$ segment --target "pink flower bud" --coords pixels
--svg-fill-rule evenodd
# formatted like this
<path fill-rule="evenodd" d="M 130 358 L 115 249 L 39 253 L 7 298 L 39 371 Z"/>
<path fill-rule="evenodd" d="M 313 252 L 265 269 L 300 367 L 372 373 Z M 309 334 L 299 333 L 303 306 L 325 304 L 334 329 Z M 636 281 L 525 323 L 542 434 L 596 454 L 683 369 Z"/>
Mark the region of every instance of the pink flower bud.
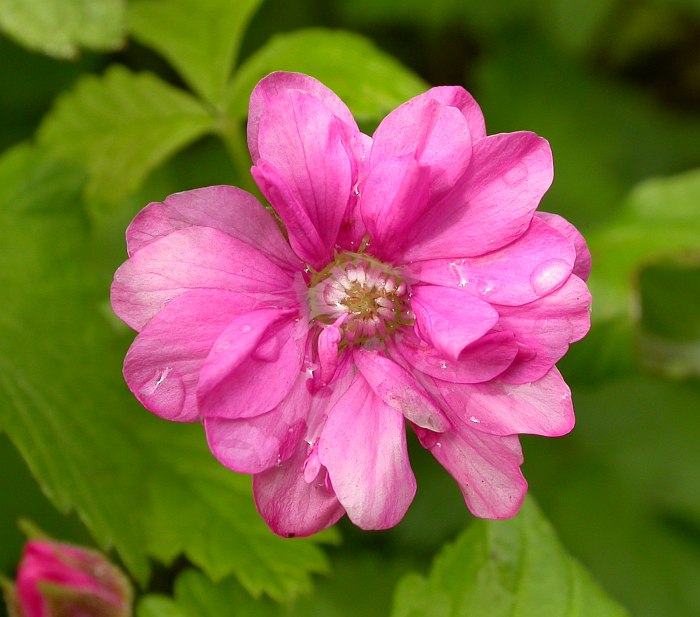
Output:
<path fill-rule="evenodd" d="M 10 615 L 20 617 L 129 617 L 131 613 L 132 592 L 129 582 L 122 572 L 97 551 L 47 540 L 31 540 L 26 543 L 18 569 L 15 587 L 6 589 Z"/>

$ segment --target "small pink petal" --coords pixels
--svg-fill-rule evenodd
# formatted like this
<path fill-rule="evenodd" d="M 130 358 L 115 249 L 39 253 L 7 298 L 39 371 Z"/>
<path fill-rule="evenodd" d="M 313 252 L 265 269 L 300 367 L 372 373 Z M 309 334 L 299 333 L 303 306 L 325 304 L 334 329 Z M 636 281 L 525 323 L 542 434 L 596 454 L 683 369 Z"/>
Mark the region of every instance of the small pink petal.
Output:
<path fill-rule="evenodd" d="M 411 307 L 416 319 L 416 328 L 421 337 L 438 351 L 455 362 L 465 348 L 479 339 L 495 326 L 498 321 L 498 313 L 486 302 L 460 288 L 425 285 L 417 285 L 412 287 Z"/>
<path fill-rule="evenodd" d="M 521 132 L 489 136 L 473 144 L 472 156 L 469 168 L 451 192 L 437 205 L 417 221 L 412 234 L 406 240 L 402 263 L 438 258 L 475 257 L 494 251 L 519 238 L 528 229 L 534 212 L 553 179 L 552 155 L 547 141 L 532 133 Z"/>
<path fill-rule="evenodd" d="M 408 274 L 422 282 L 449 287 L 460 287 L 473 294 L 478 295 L 492 304 L 517 306 L 531 302 L 549 293 L 564 283 L 570 276 L 576 257 L 575 249 L 569 240 L 548 225 L 535 218 L 528 229 L 519 239 L 505 247 L 479 257 L 429 260 L 412 264 L 406 267 Z"/>
<path fill-rule="evenodd" d="M 317 385 L 322 386 L 326 386 L 333 379 L 338 365 L 339 357 L 339 344 L 342 339 L 342 333 L 340 329 L 342 325 L 349 315 L 346 313 L 337 319 L 335 323 L 322 329 L 319 335 L 317 347 L 318 351 L 319 369 L 314 375 Z"/>
<path fill-rule="evenodd" d="M 403 416 L 380 400 L 373 392 L 363 377 L 358 375 L 346 393 L 331 410 L 320 438 L 318 452 L 320 461 L 327 469 L 334 491 L 353 523 L 364 529 L 385 529 L 396 525 L 402 518 L 413 499 L 416 489 L 415 478 L 409 465 Z"/>
<path fill-rule="evenodd" d="M 545 376 L 535 382 L 518 385 L 505 384 L 499 381 L 492 381 L 481 384 L 457 384 L 436 380 L 430 381 L 430 388 L 455 421 L 479 431 L 502 436 L 523 433 L 551 436 L 559 436 L 568 433 L 573 427 L 575 421 L 570 391 L 557 369 L 553 367 Z"/>
<path fill-rule="evenodd" d="M 585 281 L 588 279 L 591 269 L 591 255 L 586 242 L 581 233 L 570 223 L 562 217 L 556 214 L 541 212 L 536 212 L 535 216 L 563 235 L 574 245 L 576 252 L 576 258 L 572 273 Z"/>
<path fill-rule="evenodd" d="M 418 425 L 433 431 L 446 431 L 449 427 L 449 423 L 432 398 L 418 382 L 406 370 L 384 355 L 360 348 L 353 353 L 354 362 L 372 390 L 385 404 L 402 413 L 406 419 Z"/>
<path fill-rule="evenodd" d="M 325 479 L 326 470 L 320 469 L 318 474 L 310 483 L 304 479 L 305 463 L 313 448 L 301 439 L 293 456 L 268 470 L 253 476 L 253 490 L 257 509 L 273 532 L 284 537 L 305 537 L 316 533 L 334 524 L 343 516 L 344 510 L 334 493 L 328 489 Z"/>
<path fill-rule="evenodd" d="M 216 229 L 201 227 L 189 227 L 171 233 L 156 240 L 140 249 L 116 271 L 111 291 L 112 306 L 117 315 L 137 332 L 172 299 L 192 289 L 216 289 L 247 294 L 263 305 L 274 299 L 274 305 L 294 305 L 294 296 L 290 291 L 293 279 L 291 273 L 274 264 L 260 251 Z"/>
<path fill-rule="evenodd" d="M 429 97 L 445 105 L 457 108 L 465 118 L 469 127 L 472 142 L 483 139 L 486 135 L 485 121 L 481 109 L 473 97 L 464 88 L 457 86 L 437 86 L 418 96 Z"/>
<path fill-rule="evenodd" d="M 198 405 L 203 416 L 233 419 L 254 417 L 271 410 L 284 400 L 292 388 L 300 371 L 307 332 L 305 325 L 287 312 L 274 309 L 259 309 L 237 316 L 218 337 L 205 361 L 201 371 L 198 387 Z"/>
<path fill-rule="evenodd" d="M 519 442 L 517 436 L 493 436 L 464 426 L 444 433 L 437 434 L 417 427 L 416 432 L 423 447 L 427 448 L 458 483 L 470 511 L 477 517 L 491 519 L 502 519 L 514 516 L 518 511 L 524 499 L 527 489 L 527 484 L 520 470 L 523 459 Z"/>

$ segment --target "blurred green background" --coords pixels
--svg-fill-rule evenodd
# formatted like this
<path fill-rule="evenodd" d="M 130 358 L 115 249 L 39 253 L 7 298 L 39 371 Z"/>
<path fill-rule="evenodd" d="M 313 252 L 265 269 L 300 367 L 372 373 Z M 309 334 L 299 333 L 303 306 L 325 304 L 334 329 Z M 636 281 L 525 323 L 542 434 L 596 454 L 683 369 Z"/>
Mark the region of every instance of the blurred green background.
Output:
<path fill-rule="evenodd" d="M 568 550 L 583 562 L 610 595 L 641 617 L 690 617 L 700 614 L 700 201 L 700 2 L 696 0 L 558 0 L 483 2 L 459 0 L 326 0 L 267 0 L 254 12 L 242 38 L 239 65 L 269 43 L 271 37 L 313 27 L 347 30 L 361 35 L 406 67 L 397 75 L 396 94 L 419 84 L 463 84 L 482 105 L 489 133 L 532 129 L 552 142 L 556 180 L 540 209 L 562 213 L 586 234 L 593 253 L 593 327 L 588 339 L 574 346 L 560 367 L 573 390 L 578 422 L 574 433 L 558 440 L 524 437 L 525 470 L 532 492 Z M 142 206 L 169 193 L 214 183 L 247 184 L 247 161 L 226 142 L 211 134 L 190 142 L 127 190 L 115 203 L 104 205 L 108 184 L 83 194 L 84 168 L 71 163 L 59 192 L 50 176 L 19 165 L 0 175 L 4 252 L 0 280 L 3 302 L 19 311 L 33 305 L 36 322 L 51 330 L 81 326 L 80 344 L 103 346 L 101 327 L 115 337 L 102 371 L 119 375 L 118 359 L 132 336 L 106 318 L 110 275 L 124 257 L 123 228 Z M 332 573 L 315 579 L 315 591 L 292 608 L 308 615 L 389 615 L 395 581 L 411 569 L 425 574 L 440 544 L 455 537 L 470 520 L 458 490 L 426 453 L 412 443 L 412 459 L 420 488 L 414 505 L 398 528 L 385 533 L 365 533 L 341 523 L 342 546 L 327 547 Z M 81 50 L 73 59 L 53 58 L 34 50 L 5 23 L 6 37 L 0 37 L 0 150 L 31 140 L 59 94 L 69 91 L 88 73 L 100 74 L 115 63 L 134 71 L 152 71 L 170 85 L 185 89 L 187 81 L 138 37 L 130 39 L 126 30 L 102 51 Z M 49 503 L 9 438 L 0 434 L 0 571 L 12 577 L 23 539 L 16 526 L 17 517 L 28 517 L 56 536 L 90 544 L 90 536 L 75 514 L 62 515 Z M 82 329 L 78 309 L 53 316 L 57 304 L 37 304 L 56 287 L 87 277 L 95 283 L 86 296 L 64 302 L 88 306 L 97 320 Z M 16 357 L 27 357 L 23 370 L 43 381 L 45 368 L 33 336 L 21 335 L 0 345 L 0 371 Z M 330 51 L 309 47 L 307 53 L 325 59 L 347 84 L 342 95 L 361 97 L 366 68 L 362 54 L 335 58 L 346 68 L 334 68 Z M 21 201 L 45 186 L 54 222 L 42 231 L 16 224 Z M 56 278 L 25 245 L 7 239 L 24 233 L 74 264 Z M 85 348 L 62 350 L 59 374 L 82 381 L 92 379 Z M 149 590 L 170 592 L 174 573 L 187 563 L 182 557 L 170 566 L 157 565 Z M 358 119 L 369 132 L 386 110 L 379 102 Z M 294 68 L 297 56 L 271 55 L 271 67 Z M 83 234 L 88 237 L 79 256 L 62 244 Z M 0 426 L 18 443 L 28 443 L 12 433 L 10 411 L 0 416 Z M 9 387 L 0 391 L 0 405 L 12 409 L 16 404 Z M 38 142 L 51 144 L 51 126 L 45 126 Z M 55 503 L 62 498 L 45 486 Z M 40 463 L 32 471 L 43 478 Z"/>

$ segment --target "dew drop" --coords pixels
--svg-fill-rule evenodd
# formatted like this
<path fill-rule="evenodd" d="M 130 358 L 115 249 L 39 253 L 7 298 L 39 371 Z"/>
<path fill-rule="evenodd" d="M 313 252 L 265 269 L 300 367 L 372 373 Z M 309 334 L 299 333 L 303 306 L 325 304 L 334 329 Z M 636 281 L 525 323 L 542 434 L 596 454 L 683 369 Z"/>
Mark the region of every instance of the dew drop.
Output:
<path fill-rule="evenodd" d="M 477 423 L 476 424 L 480 423 L 480 420 L 474 416 L 472 416 L 468 419 L 473 423 Z"/>
<path fill-rule="evenodd" d="M 444 361 L 443 360 L 440 364 L 440 368 L 443 369 L 447 369 L 447 363 Z"/>
<path fill-rule="evenodd" d="M 569 275 L 571 271 L 571 265 L 563 260 L 554 258 L 546 261 L 538 265 L 532 272 L 530 276 L 530 283 L 534 292 L 539 295 L 543 295 L 548 293 L 560 285 Z"/>

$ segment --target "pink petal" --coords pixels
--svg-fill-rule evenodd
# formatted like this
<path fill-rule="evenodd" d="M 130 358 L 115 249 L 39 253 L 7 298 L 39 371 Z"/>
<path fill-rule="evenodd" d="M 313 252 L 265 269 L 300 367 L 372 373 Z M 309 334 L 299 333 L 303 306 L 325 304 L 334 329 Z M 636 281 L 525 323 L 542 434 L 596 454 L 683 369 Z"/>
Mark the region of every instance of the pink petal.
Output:
<path fill-rule="evenodd" d="M 303 439 L 306 428 L 306 419 L 311 407 L 312 397 L 307 388 L 305 376 L 299 375 L 296 383 L 285 399 L 276 408 L 261 415 L 251 418 L 229 419 L 217 417 L 208 417 L 204 419 L 204 426 L 210 450 L 223 465 L 237 472 L 254 474 L 262 472 L 290 458 L 296 450 L 298 442 Z"/>
<path fill-rule="evenodd" d="M 206 359 L 201 371 L 198 389 L 198 403 L 202 415 L 208 418 L 213 416 L 230 419 L 255 417 L 273 409 L 284 400 L 296 382 L 301 366 L 307 331 L 307 325 L 286 312 L 275 309 L 258 309 L 236 317 L 219 336 Z"/>
<path fill-rule="evenodd" d="M 562 217 L 556 214 L 541 212 L 536 212 L 535 216 L 563 235 L 574 245 L 576 252 L 576 258 L 572 273 L 585 281 L 588 279 L 591 269 L 591 255 L 585 239 L 579 231 L 570 223 Z"/>
<path fill-rule="evenodd" d="M 548 436 L 559 436 L 568 433 L 573 427 L 575 421 L 570 391 L 557 369 L 553 367 L 547 374 L 536 382 L 518 385 L 505 384 L 499 381 L 493 381 L 481 384 L 457 384 L 436 380 L 430 382 L 431 389 L 444 408 L 449 409 L 455 422 L 466 424 L 479 431 L 501 436 L 524 433 Z"/>
<path fill-rule="evenodd" d="M 532 133 L 520 132 L 489 136 L 473 144 L 470 167 L 450 193 L 415 224 L 413 235 L 405 242 L 406 250 L 401 258 L 406 262 L 437 258 L 474 257 L 496 250 L 517 239 L 526 231 L 540 200 L 551 184 L 553 177 L 552 155 L 547 141 Z"/>
<path fill-rule="evenodd" d="M 502 519 L 514 516 L 518 511 L 524 499 L 527 489 L 527 484 L 519 468 L 523 461 L 520 445 L 517 436 L 494 436 L 464 427 L 438 434 L 416 427 L 416 432 L 422 445 L 429 450 L 458 483 L 470 511 L 477 517 L 492 519 Z"/>
<path fill-rule="evenodd" d="M 310 94 L 295 90 L 291 90 L 269 102 L 259 120 L 258 133 L 259 158 L 253 170 L 253 174 L 260 187 L 284 223 L 288 233 L 291 246 L 300 258 L 313 265 L 321 267 L 332 259 L 341 222 L 349 204 L 357 168 L 347 139 L 347 127 L 323 105 L 321 101 Z"/>
<path fill-rule="evenodd" d="M 199 413 L 196 396 L 196 391 L 200 370 L 214 342 L 230 322 L 242 311 L 249 310 L 252 303 L 250 299 L 235 293 L 216 290 L 191 290 L 175 299 L 147 323 L 130 348 L 124 361 L 124 375 L 128 386 L 142 405 L 157 415 L 172 421 L 190 422 L 198 419 Z"/>
<path fill-rule="evenodd" d="M 546 374 L 553 365 L 566 354 L 569 344 L 582 339 L 590 328 L 590 314 L 591 296 L 585 283 L 573 274 L 563 286 L 549 294 L 529 304 L 518 307 L 495 306 L 500 314 L 500 326 L 514 333 L 522 351 L 510 367 L 499 378 L 509 383 L 523 383 L 536 380 Z"/>
<path fill-rule="evenodd" d="M 344 322 L 349 317 L 347 313 L 337 319 L 335 323 L 325 328 L 320 332 L 317 345 L 319 365 L 319 369 L 314 375 L 318 386 L 325 386 L 333 379 L 338 365 L 339 357 L 339 344 L 342 339 L 342 333 L 340 328 Z"/>
<path fill-rule="evenodd" d="M 413 332 L 407 331 L 394 345 L 395 350 L 415 369 L 438 379 L 461 383 L 478 383 L 488 381 L 495 378 L 508 368 L 516 356 L 518 349 L 513 332 L 496 332 L 488 334 L 464 349 L 457 360 L 453 360 L 422 341 Z"/>
<path fill-rule="evenodd" d="M 117 315 L 135 330 L 139 330 L 172 299 L 192 289 L 215 289 L 237 292 L 249 295 L 261 304 L 273 300 L 276 305 L 289 306 L 295 304 L 294 295 L 291 291 L 292 275 L 274 264 L 260 251 L 216 229 L 201 227 L 188 227 L 171 233 L 141 248 L 116 271 L 111 291 L 112 306 Z"/>
<path fill-rule="evenodd" d="M 458 359 L 463 349 L 485 335 L 498 321 L 498 313 L 486 302 L 460 288 L 452 288 L 430 285 L 417 285 L 412 287 L 411 307 L 416 319 L 416 329 L 424 340 L 432 344 L 438 352 L 454 361 Z"/>
<path fill-rule="evenodd" d="M 349 389 L 331 410 L 318 444 L 319 461 L 327 468 L 334 491 L 353 523 L 364 529 L 385 529 L 396 525 L 402 518 L 414 497 L 416 489 L 415 478 L 409 465 L 403 416 L 380 400 L 373 392 L 363 377 L 358 375 Z"/>
<path fill-rule="evenodd" d="M 337 117 L 349 127 L 351 133 L 359 130 L 357 126 L 351 112 L 338 96 L 334 92 L 312 77 L 300 73 L 274 72 L 263 79 L 258 83 L 251 94 L 249 110 L 247 136 L 253 163 L 256 165 L 260 156 L 258 143 L 261 117 L 270 107 L 275 105 L 280 99 L 284 100 L 289 91 L 296 90 L 311 94 L 321 102 L 328 112 Z"/>
<path fill-rule="evenodd" d="M 192 226 L 209 227 L 219 230 L 261 251 L 274 263 L 283 268 L 299 270 L 298 260 L 289 247 L 272 215 L 251 195 L 233 186 L 212 186 L 171 195 L 162 202 L 151 203 L 137 215 L 127 229 L 127 244 L 129 256 L 157 239 L 174 231 Z"/>
<path fill-rule="evenodd" d="M 312 450 L 304 440 L 299 440 L 295 454 L 292 457 L 276 466 L 253 477 L 253 488 L 256 506 L 260 514 L 275 533 L 284 537 L 302 537 L 314 534 L 332 525 L 342 517 L 344 510 L 334 493 L 328 488 L 325 476 L 326 472 L 323 468 L 313 480 L 307 483 L 304 478 L 305 464 Z"/>
<path fill-rule="evenodd" d="M 414 263 L 406 267 L 408 274 L 423 282 L 448 287 L 460 287 L 487 300 L 490 304 L 512 305 L 516 306 L 531 302 L 549 293 L 564 283 L 570 276 L 576 257 L 575 249 L 569 240 L 560 233 L 535 217 L 528 230 L 516 241 L 498 250 L 480 257 L 439 259 Z"/>
<path fill-rule="evenodd" d="M 426 391 L 408 372 L 386 356 L 360 348 L 354 351 L 353 358 L 356 365 L 372 390 L 385 404 L 402 413 L 406 419 L 418 425 L 434 431 L 446 431 L 449 427 L 449 423 L 432 398 Z"/>
<path fill-rule="evenodd" d="M 457 108 L 465 118 L 469 127 L 472 143 L 487 136 L 486 131 L 484 118 L 479 106 L 473 97 L 465 90 L 461 87 L 457 86 L 439 86 L 431 89 L 424 94 L 419 96 L 429 97 L 445 105 Z"/>

